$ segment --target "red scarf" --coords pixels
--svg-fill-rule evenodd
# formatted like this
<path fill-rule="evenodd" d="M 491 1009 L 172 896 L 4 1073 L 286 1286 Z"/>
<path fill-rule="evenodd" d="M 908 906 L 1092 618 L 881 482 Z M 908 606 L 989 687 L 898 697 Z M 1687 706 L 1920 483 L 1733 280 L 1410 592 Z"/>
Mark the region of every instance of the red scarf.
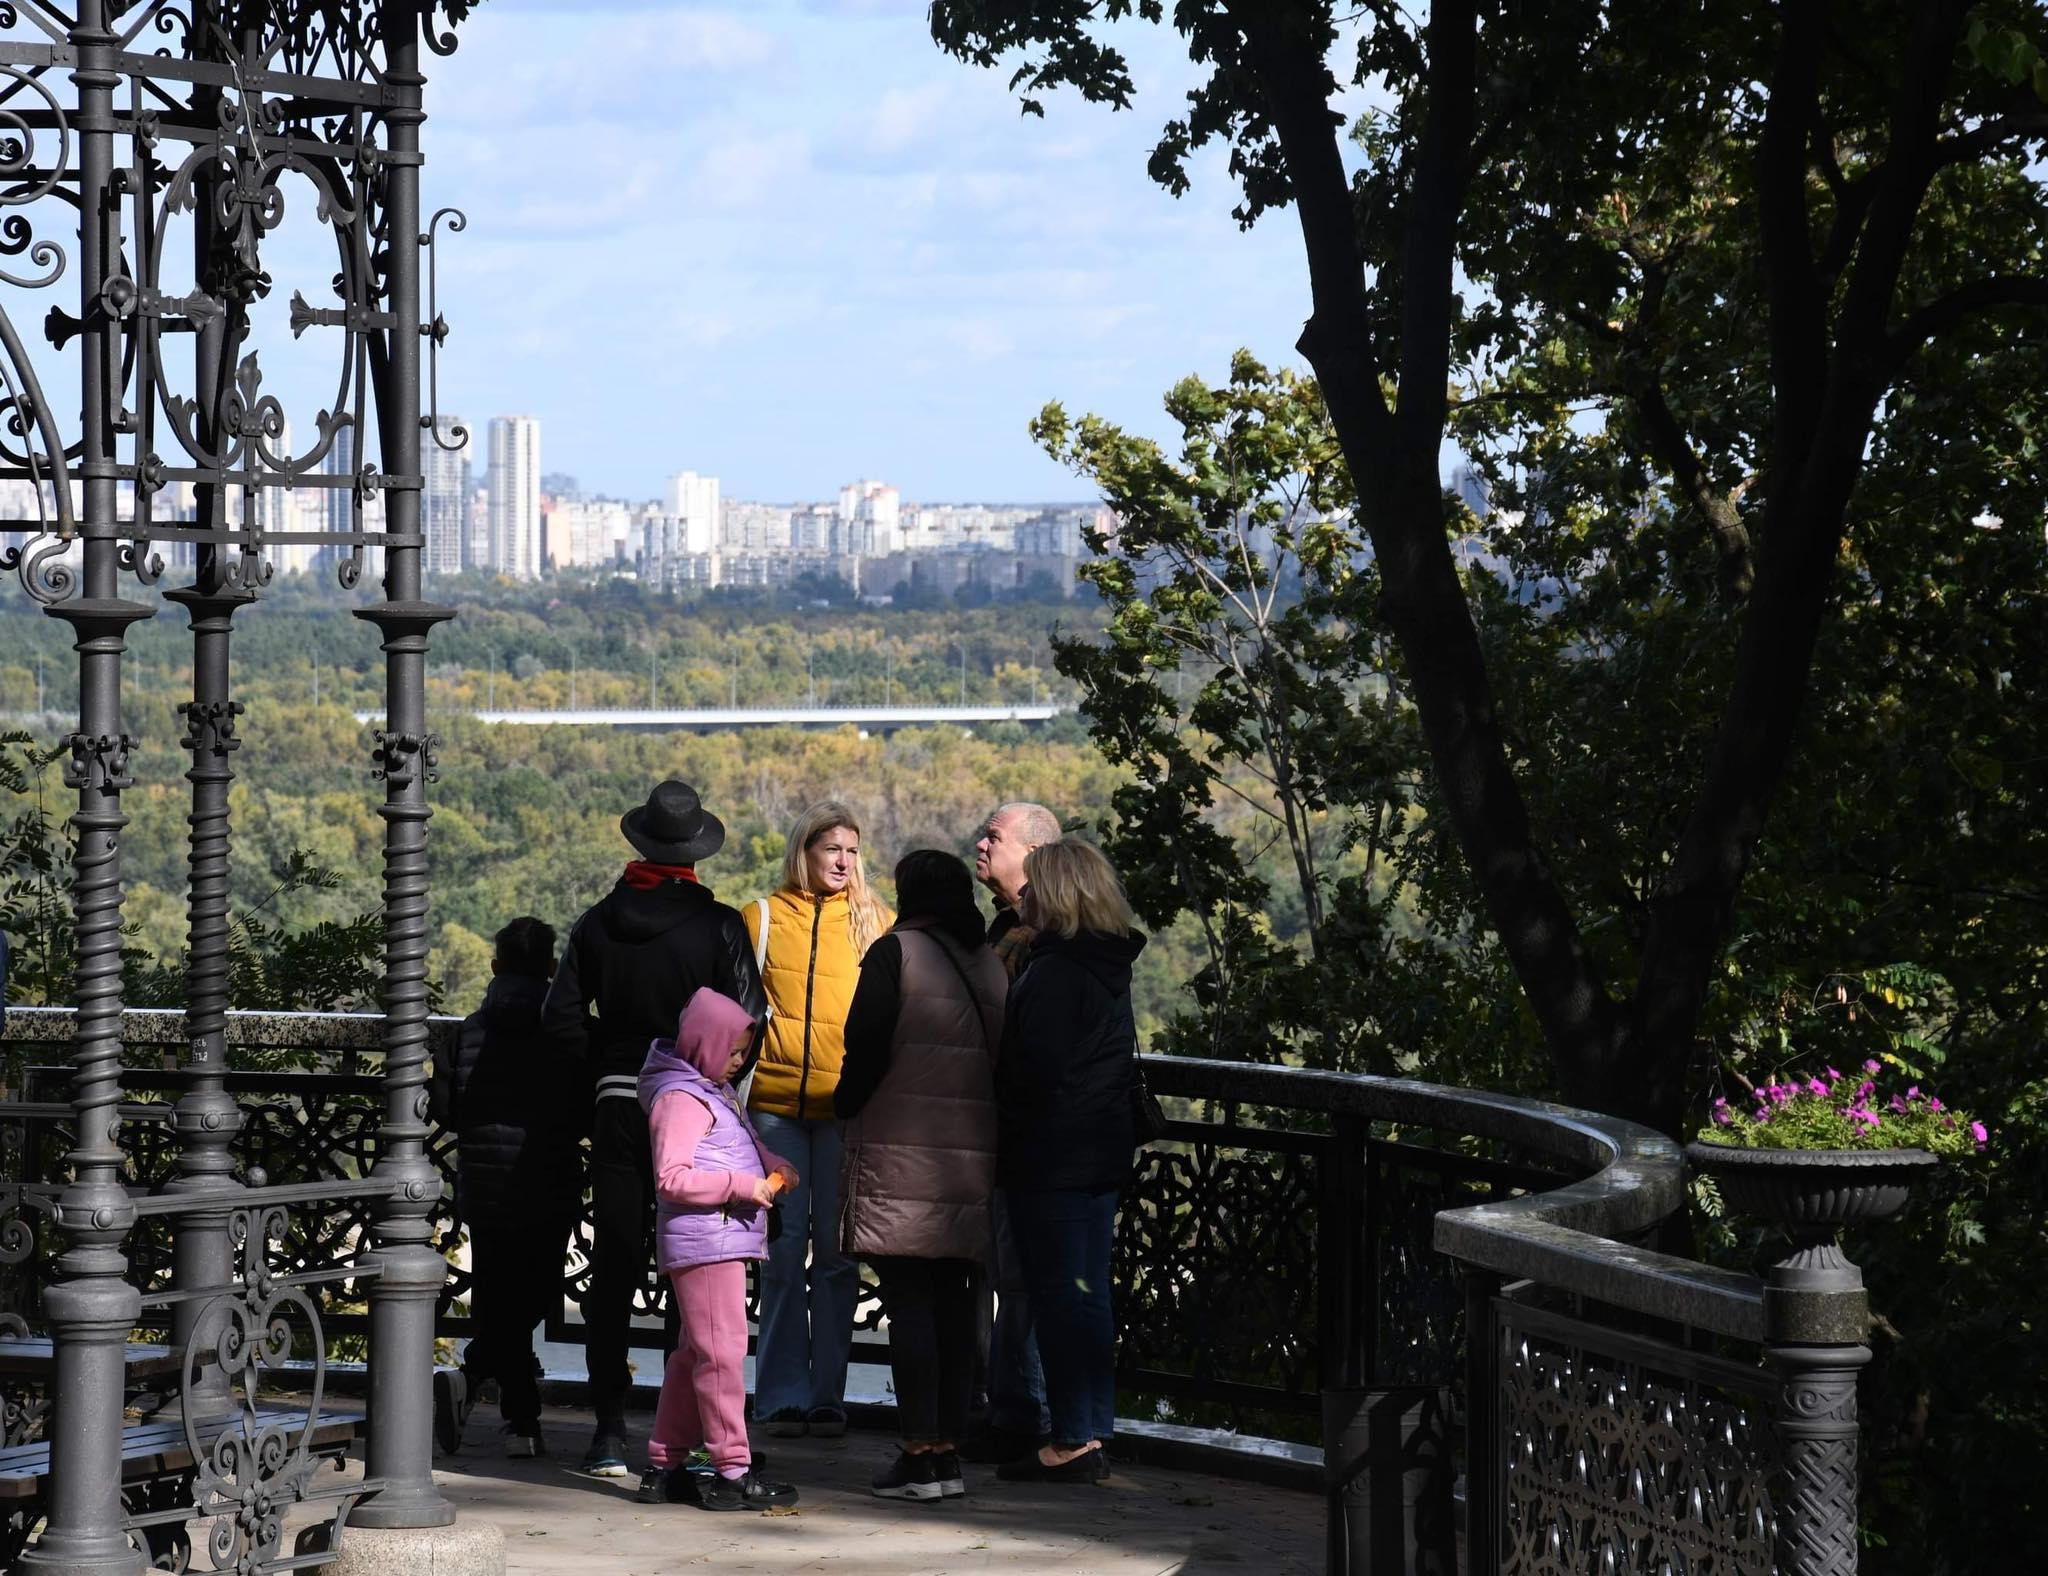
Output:
<path fill-rule="evenodd" d="M 675 881 L 697 883 L 698 878 L 693 866 L 661 864 L 644 860 L 637 860 L 626 863 L 622 880 L 633 890 L 653 890 L 666 882 Z"/>

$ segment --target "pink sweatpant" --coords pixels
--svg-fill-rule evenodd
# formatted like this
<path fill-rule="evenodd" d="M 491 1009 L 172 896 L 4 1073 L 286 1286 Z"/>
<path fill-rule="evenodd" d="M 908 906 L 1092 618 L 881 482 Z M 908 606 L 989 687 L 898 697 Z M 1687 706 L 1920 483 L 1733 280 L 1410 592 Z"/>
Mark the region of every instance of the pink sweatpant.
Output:
<path fill-rule="evenodd" d="M 680 1317 L 679 1344 L 667 1361 L 648 1453 L 651 1466 L 659 1470 L 680 1466 L 701 1442 L 707 1449 L 713 1466 L 726 1476 L 738 1475 L 752 1463 L 744 1412 L 746 1392 L 744 1366 L 749 1333 L 746 1315 L 746 1264 L 742 1261 L 726 1261 L 669 1272 Z"/>

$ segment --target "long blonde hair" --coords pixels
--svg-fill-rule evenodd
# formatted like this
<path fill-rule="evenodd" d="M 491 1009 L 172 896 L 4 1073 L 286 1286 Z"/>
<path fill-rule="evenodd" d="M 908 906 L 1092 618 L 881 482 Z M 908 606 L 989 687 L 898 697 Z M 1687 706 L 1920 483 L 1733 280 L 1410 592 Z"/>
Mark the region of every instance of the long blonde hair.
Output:
<path fill-rule="evenodd" d="M 811 805 L 799 815 L 788 836 L 783 867 L 783 887 L 807 895 L 811 890 L 807 854 L 814 842 L 833 829 L 843 827 L 860 837 L 862 829 L 850 808 L 840 801 L 827 800 Z M 886 911 L 866 883 L 863 855 L 857 851 L 851 863 L 847 889 L 850 937 L 857 957 L 862 956 L 886 928 Z"/>
<path fill-rule="evenodd" d="M 1135 917 L 1114 866 L 1097 848 L 1077 840 L 1043 844 L 1026 854 L 1023 864 L 1033 917 L 1038 928 L 1070 938 L 1083 931 L 1117 935 L 1129 934 L 1135 927 Z"/>

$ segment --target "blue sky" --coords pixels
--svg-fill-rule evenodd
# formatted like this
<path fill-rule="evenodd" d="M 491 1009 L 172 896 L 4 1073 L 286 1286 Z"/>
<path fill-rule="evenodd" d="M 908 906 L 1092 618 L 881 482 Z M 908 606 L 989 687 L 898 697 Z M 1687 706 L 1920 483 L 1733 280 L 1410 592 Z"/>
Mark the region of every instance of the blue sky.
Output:
<path fill-rule="evenodd" d="M 1139 93 L 1125 114 L 1058 96 L 1043 120 L 1020 116 L 1003 72 L 982 72 L 940 54 L 927 33 L 924 0 L 722 5 L 486 0 L 463 28 L 458 53 L 429 63 L 426 199 L 463 207 L 471 226 L 441 247 L 441 305 L 453 328 L 442 362 L 442 402 L 481 430 L 485 417 L 519 411 L 542 419 L 544 469 L 573 472 L 592 490 L 652 497 L 666 473 L 687 467 L 721 476 L 727 496 L 783 500 L 825 496 L 856 476 L 881 476 L 918 500 L 1080 498 L 1087 488 L 1034 450 L 1024 426 L 1047 398 L 1160 432 L 1159 396 L 1186 372 L 1221 377 L 1236 346 L 1287 363 L 1309 301 L 1292 210 L 1241 233 L 1220 157 L 1202 161 L 1191 194 L 1176 201 L 1146 177 L 1145 157 L 1194 76 L 1171 29 L 1124 26 Z"/>

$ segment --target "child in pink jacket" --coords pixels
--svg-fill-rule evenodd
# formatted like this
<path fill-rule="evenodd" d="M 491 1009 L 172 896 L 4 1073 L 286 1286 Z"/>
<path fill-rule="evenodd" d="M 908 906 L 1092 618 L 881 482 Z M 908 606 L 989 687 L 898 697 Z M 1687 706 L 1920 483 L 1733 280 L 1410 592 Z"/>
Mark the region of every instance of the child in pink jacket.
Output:
<path fill-rule="evenodd" d="M 799 1180 L 792 1166 L 761 1145 L 730 1084 L 754 1038 L 756 1024 L 739 1004 L 712 989 L 698 989 L 684 1006 L 674 1040 L 654 1040 L 640 1074 L 638 1094 L 649 1120 L 657 1200 L 657 1263 L 670 1280 L 681 1323 L 679 1344 L 666 1366 L 640 1497 L 651 1502 L 697 1499 L 708 1510 L 737 1511 L 796 1503 L 796 1488 L 756 1476 L 745 1424 L 746 1263 L 765 1258 L 767 1211 L 777 1192 Z M 701 1441 L 715 1471 L 698 1489 L 685 1467 L 689 1454 Z"/>

